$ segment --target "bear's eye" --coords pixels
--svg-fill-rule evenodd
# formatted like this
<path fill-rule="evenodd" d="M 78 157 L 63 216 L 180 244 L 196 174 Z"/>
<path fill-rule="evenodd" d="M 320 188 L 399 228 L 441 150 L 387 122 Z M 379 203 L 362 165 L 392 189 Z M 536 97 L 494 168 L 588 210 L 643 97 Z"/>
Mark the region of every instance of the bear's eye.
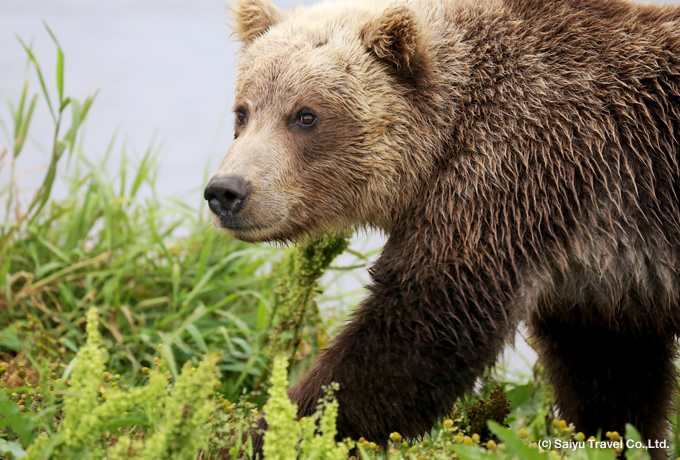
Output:
<path fill-rule="evenodd" d="M 305 114 L 301 115 L 299 120 L 302 125 L 312 125 L 316 120 L 316 118 L 311 114 Z"/>
<path fill-rule="evenodd" d="M 247 122 L 247 116 L 245 110 L 241 109 L 237 109 L 235 113 L 235 120 L 237 125 L 242 126 L 246 124 Z"/>
<path fill-rule="evenodd" d="M 296 124 L 304 128 L 311 128 L 316 124 L 317 120 L 317 116 L 308 109 L 305 109 L 298 113 L 296 120 Z"/>

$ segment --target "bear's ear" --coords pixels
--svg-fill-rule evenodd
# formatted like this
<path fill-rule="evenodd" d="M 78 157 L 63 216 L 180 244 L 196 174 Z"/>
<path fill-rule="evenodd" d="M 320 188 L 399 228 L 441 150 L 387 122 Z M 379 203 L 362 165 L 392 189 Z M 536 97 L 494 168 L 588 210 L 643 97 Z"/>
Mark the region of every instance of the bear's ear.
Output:
<path fill-rule="evenodd" d="M 387 9 L 376 19 L 367 24 L 361 31 L 360 37 L 365 47 L 378 58 L 387 62 L 400 72 L 408 71 L 412 73 L 416 70 L 413 65 L 418 61 L 417 56 L 421 34 L 421 30 L 413 13 L 409 8 L 403 5 L 397 5 Z"/>
<path fill-rule="evenodd" d="M 271 27 L 281 20 L 282 16 L 280 10 L 273 5 L 269 0 L 236 0 L 233 6 L 229 8 L 229 16 L 234 22 L 234 29 L 239 41 L 244 44 L 248 44 L 268 30 Z"/>

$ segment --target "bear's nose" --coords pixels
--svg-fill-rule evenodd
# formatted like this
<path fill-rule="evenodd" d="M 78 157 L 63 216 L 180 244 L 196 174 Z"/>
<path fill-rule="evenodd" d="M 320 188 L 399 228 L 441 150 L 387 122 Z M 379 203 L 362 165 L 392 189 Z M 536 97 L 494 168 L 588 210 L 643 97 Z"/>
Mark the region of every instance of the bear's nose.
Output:
<path fill-rule="evenodd" d="M 229 176 L 223 177 L 217 176 L 213 176 L 206 187 L 204 193 L 204 197 L 207 201 L 212 212 L 219 216 L 230 214 L 234 215 L 242 209 L 244 201 L 247 196 L 251 186 L 239 176 Z"/>

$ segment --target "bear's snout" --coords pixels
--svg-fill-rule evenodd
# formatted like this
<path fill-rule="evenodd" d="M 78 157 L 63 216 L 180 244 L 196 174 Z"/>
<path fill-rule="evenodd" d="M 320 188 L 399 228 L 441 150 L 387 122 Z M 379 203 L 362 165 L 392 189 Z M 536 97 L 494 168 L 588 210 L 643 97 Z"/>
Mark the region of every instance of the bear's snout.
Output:
<path fill-rule="evenodd" d="M 240 212 L 243 207 L 244 202 L 250 190 L 250 184 L 246 182 L 242 177 L 236 175 L 223 177 L 213 176 L 206 187 L 204 193 L 204 197 L 213 213 L 219 217 L 223 217 L 232 216 Z"/>

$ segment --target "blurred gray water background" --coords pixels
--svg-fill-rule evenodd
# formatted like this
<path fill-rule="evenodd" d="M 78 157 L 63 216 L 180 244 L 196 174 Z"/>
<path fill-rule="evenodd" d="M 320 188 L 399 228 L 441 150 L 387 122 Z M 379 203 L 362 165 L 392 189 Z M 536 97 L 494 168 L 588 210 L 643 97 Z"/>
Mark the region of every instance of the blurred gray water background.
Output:
<path fill-rule="evenodd" d="M 230 36 L 224 0 L 0 0 L 0 98 L 17 102 L 28 71 L 32 82 L 31 93 L 39 91 L 38 83 L 16 36 L 33 45 L 52 95 L 56 94 L 53 75 L 56 62 L 55 48 L 42 23 L 46 22 L 55 33 L 65 53 L 65 94 L 81 99 L 99 89 L 87 121 L 81 152 L 94 161 L 102 157 L 115 131 L 118 139 L 106 169 L 113 178 L 117 173 L 123 148 L 130 154 L 132 163 L 139 160 L 152 141 L 159 150 L 160 167 L 156 183 L 160 196 L 177 198 L 207 212 L 202 197 L 202 189 L 207 179 L 213 174 L 232 141 L 234 66 L 238 45 Z M 22 201 L 27 203 L 44 176 L 49 156 L 52 124 L 42 98 L 36 111 L 26 146 L 16 166 Z M 504 360 L 510 373 L 528 373 L 536 356 L 519 335 L 516 350 L 508 350 Z M 327 278 L 333 292 L 356 292 L 357 288 L 368 279 L 366 270 L 332 280 Z M 352 246 L 360 250 L 379 247 L 384 238 L 373 233 L 360 236 Z M 282 10 L 315 2 L 309 0 L 274 0 Z M 7 131 L 11 130 L 11 118 L 7 103 L 0 105 L 0 117 Z M 0 170 L 0 187 L 9 180 L 7 161 Z M 54 196 L 66 196 L 67 190 L 62 182 L 56 182 Z M 0 135 L 0 151 L 12 144 L 3 131 Z"/>
<path fill-rule="evenodd" d="M 225 0 L 0 0 L 0 96 L 17 99 L 26 73 L 26 55 L 14 34 L 33 44 L 52 94 L 56 93 L 53 82 L 55 59 L 54 47 L 42 23 L 46 22 L 57 36 L 65 53 L 65 93 L 81 99 L 98 89 L 99 93 L 88 117 L 82 151 L 92 158 L 102 156 L 114 131 L 118 129 L 120 141 L 140 157 L 154 137 L 160 145 L 160 169 L 157 185 L 160 194 L 184 199 L 198 206 L 202 200 L 201 193 L 206 171 L 213 173 L 231 142 L 233 132 L 231 111 L 234 76 L 234 64 L 238 46 L 229 35 Z M 46 163 L 52 125 L 46 111 L 38 107 L 26 150 L 21 156 L 16 170 L 28 173 L 19 183 L 27 193 L 40 182 Z M 10 121 L 9 112 L 3 103 L 0 116 L 7 125 Z M 114 155 L 110 162 L 112 175 L 119 164 Z M 291 8 L 297 2 L 281 1 L 280 7 Z M 38 91 L 37 81 L 32 74 L 33 91 Z M 65 192 L 57 183 L 57 194 Z"/>

